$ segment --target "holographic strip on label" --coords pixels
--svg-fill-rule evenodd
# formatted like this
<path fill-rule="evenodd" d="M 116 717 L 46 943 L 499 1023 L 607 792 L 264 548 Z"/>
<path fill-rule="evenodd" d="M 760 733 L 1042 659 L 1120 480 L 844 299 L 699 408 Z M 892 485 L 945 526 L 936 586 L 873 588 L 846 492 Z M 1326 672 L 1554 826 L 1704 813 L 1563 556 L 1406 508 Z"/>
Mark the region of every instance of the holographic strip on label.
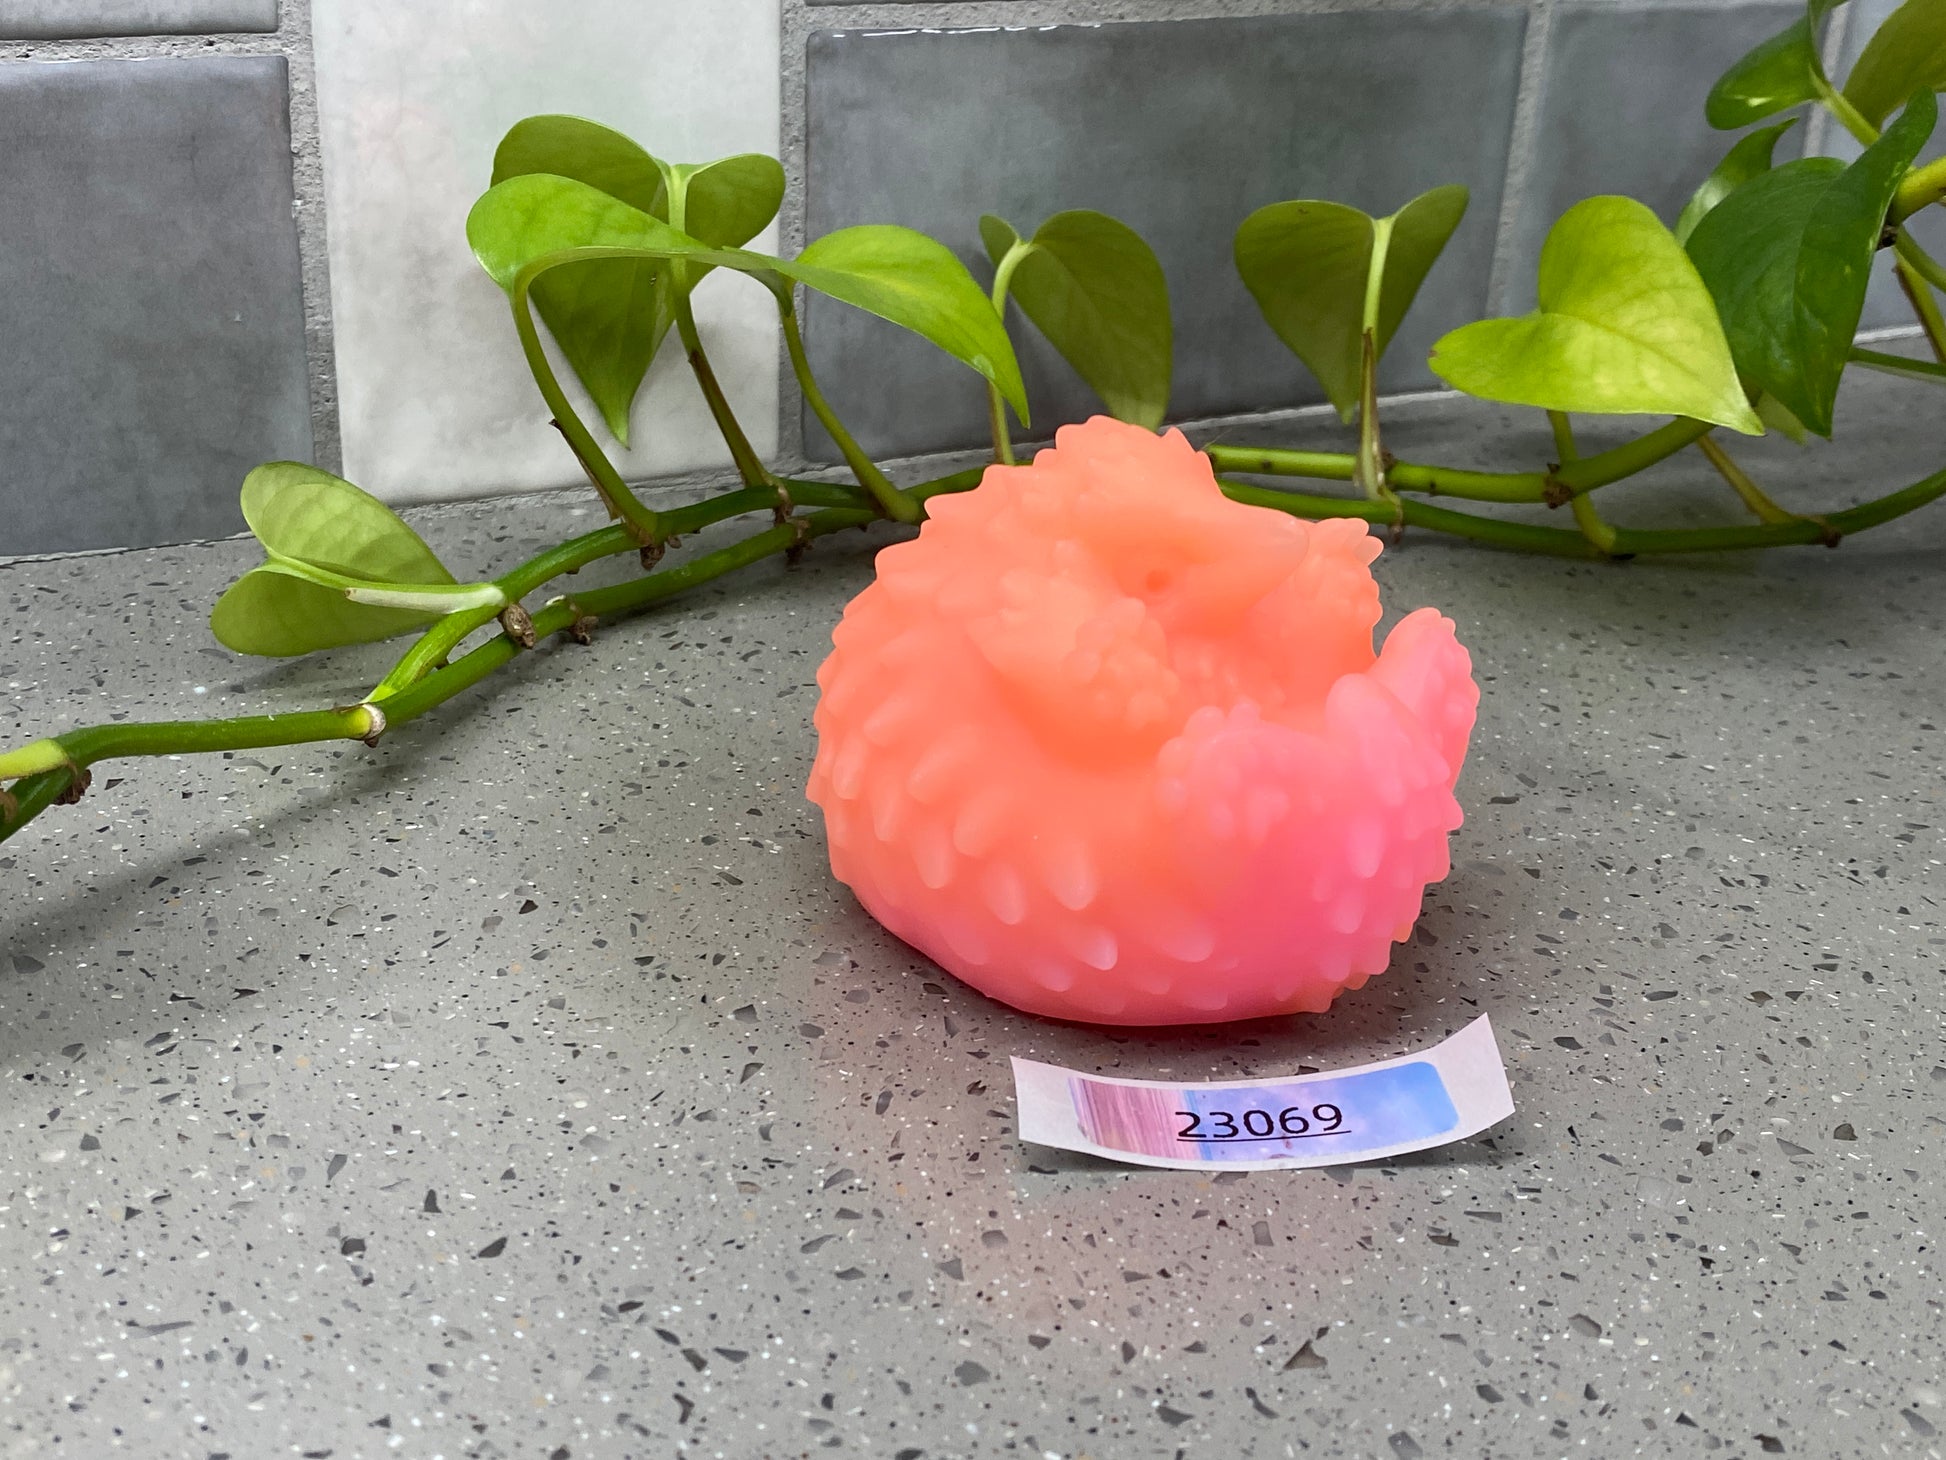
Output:
<path fill-rule="evenodd" d="M 1250 1170 L 1323 1166 L 1371 1160 L 1448 1143 L 1477 1133 L 1513 1113 L 1512 1100 L 1489 1022 L 1484 1016 L 1430 1051 L 1343 1071 L 1274 1079 L 1181 1084 L 1104 1078 L 1015 1058 L 1022 1139 L 1138 1164 L 1191 1169 L 1217 1166 Z"/>

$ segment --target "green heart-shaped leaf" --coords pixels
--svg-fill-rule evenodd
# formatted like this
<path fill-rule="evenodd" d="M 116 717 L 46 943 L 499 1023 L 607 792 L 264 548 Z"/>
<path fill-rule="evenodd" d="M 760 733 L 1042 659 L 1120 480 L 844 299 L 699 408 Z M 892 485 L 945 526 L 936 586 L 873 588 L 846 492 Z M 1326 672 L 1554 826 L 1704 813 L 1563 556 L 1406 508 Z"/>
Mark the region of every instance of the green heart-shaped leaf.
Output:
<path fill-rule="evenodd" d="M 415 531 L 378 500 L 341 478 L 302 463 L 274 462 L 254 469 L 240 492 L 244 518 L 273 560 L 248 573 L 225 593 L 212 611 L 211 625 L 219 641 L 242 653 L 282 656 L 391 637 L 436 620 L 445 610 L 380 607 L 348 601 L 342 589 L 298 577 L 308 566 L 331 576 L 392 585 L 451 586 L 455 580 Z"/>
<path fill-rule="evenodd" d="M 1690 260 L 1648 206 L 1629 198 L 1606 196 L 1587 199 L 1567 211 L 1550 231 L 1539 260 L 1538 311 L 1522 318 L 1483 320 L 1452 331 L 1433 347 L 1432 369 L 1456 388 L 1479 397 L 1559 411 L 1604 414 L 1672 414 L 1712 422 L 1752 435 L 1764 430 L 1744 396 L 1711 296 Z"/>
<path fill-rule="evenodd" d="M 1685 243 L 1703 218 L 1738 186 L 1771 169 L 1775 144 L 1784 132 L 1797 124 L 1795 117 L 1741 137 L 1699 187 L 1685 206 L 1674 229 L 1674 236 L 1679 243 Z"/>
<path fill-rule="evenodd" d="M 1844 0 L 1808 0 L 1805 14 L 1784 31 L 1759 44 L 1730 67 L 1713 86 L 1706 100 L 1705 113 L 1710 126 L 1731 131 L 1820 96 L 1824 78 L 1817 46 L 1817 32 L 1827 14 Z"/>
<path fill-rule="evenodd" d="M 620 249 L 658 266 L 668 258 L 681 257 L 744 268 L 762 256 L 734 250 L 714 250 L 651 215 L 586 184 L 557 175 L 525 175 L 498 183 L 476 201 L 467 218 L 467 238 L 478 262 L 503 289 L 512 292 L 522 271 L 537 260 L 578 249 Z M 579 259 L 548 271 L 538 277 L 581 267 Z"/>
<path fill-rule="evenodd" d="M 1349 421 L 1360 395 L 1363 307 L 1376 230 L 1372 216 L 1340 203 L 1301 200 L 1271 204 L 1251 214 L 1238 229 L 1233 249 L 1237 270 L 1273 330 L 1315 375 L 1342 416 Z M 1429 271 L 1462 218 L 1469 198 L 1464 186 L 1438 187 L 1412 200 L 1393 217 L 1384 266 L 1375 339 L 1375 358 L 1381 358 Z"/>
<path fill-rule="evenodd" d="M 1932 130 L 1938 109 L 1931 93 L 1921 91 L 1885 134 L 1848 167 L 1831 158 L 1804 158 L 1758 176 L 1732 193 L 1698 225 L 1687 246 L 1719 309 L 1741 374 L 1773 395 L 1810 430 L 1829 436 L 1836 393 L 1858 324 L 1885 216 L 1901 178 Z"/>
<path fill-rule="evenodd" d="M 1882 23 L 1860 55 L 1844 87 L 1844 95 L 1874 127 L 1918 90 L 1946 91 L 1946 0 L 1908 0 Z"/>
<path fill-rule="evenodd" d="M 1167 283 L 1159 261 L 1140 234 L 1107 214 L 1077 209 L 1050 216 L 1017 254 L 1006 292 L 1092 389 L 1115 418 L 1155 429 L 1166 416 L 1172 369 L 1172 330 Z M 1012 227 L 989 214 L 980 220 L 981 235 L 996 267 L 1021 243 Z"/>
<path fill-rule="evenodd" d="M 211 613 L 211 627 L 217 639 L 236 652 L 273 657 L 290 657 L 352 644 L 379 641 L 424 627 L 443 616 L 443 611 L 398 609 L 351 602 L 341 591 L 294 575 L 272 562 L 250 570 L 220 598 Z"/>
<path fill-rule="evenodd" d="M 741 246 L 762 231 L 778 213 L 785 189 L 785 176 L 780 162 L 764 154 L 739 154 L 699 166 L 679 165 L 669 168 L 671 205 L 666 217 L 672 224 L 699 241 L 714 246 Z M 680 215 L 675 203 L 680 196 Z"/>
<path fill-rule="evenodd" d="M 758 277 L 787 300 L 787 278 L 913 330 L 992 380 L 1025 421 L 1027 408 L 1016 359 L 998 315 L 965 266 L 945 246 L 913 230 L 891 225 L 868 225 L 841 230 L 811 244 L 797 259 L 788 261 L 733 247 L 712 247 L 591 187 L 567 178 L 534 175 L 509 179 L 483 194 L 469 214 L 467 232 L 477 260 L 502 287 L 513 291 L 523 270 L 551 256 L 583 248 L 621 249 L 658 259 L 676 259 L 732 269 Z"/>
<path fill-rule="evenodd" d="M 454 578 L 415 531 L 382 502 L 351 483 L 313 466 L 294 462 L 273 462 L 258 467 L 247 475 L 241 490 L 242 513 L 252 532 L 272 555 L 320 567 L 339 575 L 390 584 L 453 585 Z"/>
<path fill-rule="evenodd" d="M 996 386 L 1024 424 L 1029 419 L 1028 407 L 1016 357 L 999 315 L 987 295 L 952 251 L 931 237 L 903 226 L 878 224 L 844 228 L 812 242 L 795 260 L 776 264 L 778 271 L 816 290 L 916 332 L 978 372 Z"/>
<path fill-rule="evenodd" d="M 504 136 L 495 153 L 491 182 L 498 183 L 512 176 L 550 174 L 575 178 L 657 217 L 665 214 L 664 177 L 657 160 L 630 137 L 598 123 L 572 115 L 535 115 L 517 122 Z"/>
<path fill-rule="evenodd" d="M 702 165 L 662 164 L 669 207 L 658 215 L 697 241 L 714 246 L 740 246 L 761 231 L 777 215 L 785 188 L 785 178 L 780 162 L 763 154 L 741 154 Z M 695 288 L 712 265 L 676 263 L 659 271 L 657 280 L 670 308 Z"/>
<path fill-rule="evenodd" d="M 631 403 L 673 319 L 669 289 L 658 284 L 659 267 L 647 259 L 613 259 L 584 262 L 551 271 L 531 291 L 534 305 L 618 441 L 628 444 Z M 547 115 L 523 119 L 506 134 L 495 154 L 492 183 L 518 176 L 542 174 L 574 178 L 655 217 L 665 216 L 667 200 L 663 175 L 657 160 L 624 134 L 575 116 Z"/>

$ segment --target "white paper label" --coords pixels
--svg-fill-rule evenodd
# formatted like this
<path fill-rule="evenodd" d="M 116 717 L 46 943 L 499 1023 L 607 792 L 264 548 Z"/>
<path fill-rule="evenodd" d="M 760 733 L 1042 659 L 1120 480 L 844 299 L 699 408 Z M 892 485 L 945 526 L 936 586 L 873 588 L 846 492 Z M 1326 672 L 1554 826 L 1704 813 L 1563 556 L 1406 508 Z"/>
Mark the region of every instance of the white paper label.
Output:
<path fill-rule="evenodd" d="M 1142 1081 L 1099 1077 L 1019 1058 L 1013 1059 L 1021 1135 L 1027 1142 L 1078 1151 L 1126 1163 L 1178 1169 L 1288 1169 L 1365 1162 L 1450 1143 L 1476 1134 L 1514 1113 L 1503 1063 L 1486 1015 L 1428 1051 L 1340 1071 L 1272 1079 L 1192 1083 Z"/>

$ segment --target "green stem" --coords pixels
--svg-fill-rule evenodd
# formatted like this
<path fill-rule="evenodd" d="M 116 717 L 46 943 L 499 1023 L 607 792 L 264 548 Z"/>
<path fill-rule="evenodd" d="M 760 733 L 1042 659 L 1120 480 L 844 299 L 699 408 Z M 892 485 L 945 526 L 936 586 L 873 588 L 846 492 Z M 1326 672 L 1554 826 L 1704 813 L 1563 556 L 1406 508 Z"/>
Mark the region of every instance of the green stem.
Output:
<path fill-rule="evenodd" d="M 1820 101 L 1861 145 L 1868 147 L 1879 139 L 1879 132 L 1856 108 L 1852 103 L 1823 76 L 1821 67 L 1813 65 L 1813 83 Z"/>
<path fill-rule="evenodd" d="M 1901 256 L 1893 259 L 1895 276 L 1910 302 L 1935 355 L 1940 362 L 1946 363 L 1946 318 L 1942 318 L 1940 307 L 1926 281 Z"/>
<path fill-rule="evenodd" d="M 1375 523 L 1392 524 L 1402 516 L 1405 523 L 1509 548 L 1582 558 L 1599 556 L 1578 532 L 1499 519 L 1439 507 L 1409 499 L 1401 499 L 1396 509 L 1390 504 L 1363 499 L 1302 494 L 1218 478 L 1223 491 L 1230 499 L 1311 519 L 1354 517 Z"/>
<path fill-rule="evenodd" d="M 1946 496 L 1946 470 L 1885 496 L 1842 511 L 1778 523 L 1667 530 L 1608 527 L 1614 545 L 1604 553 L 1581 532 L 1491 518 L 1402 498 L 1406 525 L 1419 526 L 1497 545 L 1562 556 L 1627 558 L 1646 554 L 1735 550 L 1811 544 L 1833 545 L 1837 540 L 1889 522 Z M 1351 517 L 1386 523 L 1393 517 L 1387 506 L 1360 499 L 1298 494 L 1219 478 L 1223 491 L 1232 499 L 1309 518 Z"/>
<path fill-rule="evenodd" d="M 87 767 L 98 760 L 125 755 L 174 755 L 260 748 L 338 739 L 363 741 L 372 734 L 376 724 L 367 705 L 346 708 L 222 720 L 97 725 L 68 732 L 54 741 L 68 757 L 68 764 L 29 776 L 14 785 L 12 812 L 0 800 L 0 842 L 5 840 L 69 791 Z"/>
<path fill-rule="evenodd" d="M 781 486 L 759 457 L 742 428 L 711 366 L 696 326 L 689 297 L 686 291 L 679 294 L 674 308 L 675 322 L 688 362 L 718 429 L 728 448 L 740 477 L 746 486 L 770 488 L 779 505 L 787 505 L 788 494 L 781 495 Z"/>
<path fill-rule="evenodd" d="M 1377 332 L 1384 275 L 1393 220 L 1387 217 L 1375 219 L 1361 318 L 1359 440 L 1355 481 L 1370 499 L 1392 501 L 1396 499 L 1386 480 L 1386 468 L 1380 436 L 1376 375 L 1378 359 Z"/>
<path fill-rule="evenodd" d="M 625 527 L 609 526 L 551 548 L 494 581 L 510 602 L 516 602 L 557 576 L 573 572 L 604 557 L 635 550 L 639 546 Z M 458 645 L 477 630 L 494 621 L 498 610 L 487 608 L 448 616 L 429 628 L 367 697 L 370 702 L 387 703 L 399 692 L 445 662 Z"/>
<path fill-rule="evenodd" d="M 1582 535 L 1604 555 L 1614 556 L 1617 530 L 1601 518 L 1587 492 L 1575 492 L 1569 499 L 1570 510 Z M 1560 462 L 1555 473 L 1577 461 L 1579 454 L 1573 435 L 1570 418 L 1566 412 L 1551 410 L 1547 413 Z"/>
<path fill-rule="evenodd" d="M 1796 520 L 1796 515 L 1776 504 L 1741 467 L 1712 435 L 1707 435 L 1698 439 L 1697 446 L 1736 493 L 1747 509 L 1763 523 L 1778 523 Z"/>
<path fill-rule="evenodd" d="M 1854 346 L 1848 356 L 1850 361 L 1870 369 L 1905 378 L 1921 380 L 1931 384 L 1946 385 L 1946 365 L 1889 354 Z"/>
<path fill-rule="evenodd" d="M 1006 413 L 1007 407 L 997 387 L 989 381 L 987 385 L 990 430 L 996 463 L 1009 466 L 1016 464 Z"/>
<path fill-rule="evenodd" d="M 1386 471 L 1387 484 L 1394 489 L 1509 504 L 1547 501 L 1550 487 L 1564 488 L 1572 494 L 1590 491 L 1630 476 L 1678 452 L 1712 428 L 1706 423 L 1679 418 L 1628 443 L 1567 464 L 1555 472 L 1512 473 L 1463 470 L 1395 460 Z M 1214 445 L 1204 448 L 1218 471 L 1350 481 L 1355 477 L 1356 459 L 1350 454 Z"/>
<path fill-rule="evenodd" d="M 1567 413 L 1550 409 L 1547 414 L 1561 467 L 1578 460 L 1579 454 L 1573 437 L 1571 422 Z"/>
<path fill-rule="evenodd" d="M 1005 306 L 1012 276 L 1022 260 L 1033 251 L 1034 245 L 1017 237 L 996 268 L 991 294 L 993 306 L 1003 325 L 1006 317 Z M 1016 464 L 1007 419 L 1007 406 L 998 388 L 990 380 L 987 384 L 990 423 L 996 461 L 1005 465 Z"/>
<path fill-rule="evenodd" d="M 955 493 L 970 490 L 979 486 L 984 478 L 984 467 L 972 467 L 911 488 L 910 493 L 921 504 L 935 496 Z"/>
<path fill-rule="evenodd" d="M 1632 441 L 1598 454 L 1564 463 L 1553 474 L 1553 481 L 1576 497 L 1635 474 L 1673 455 L 1713 429 L 1709 423 L 1685 417 L 1678 418 Z"/>
<path fill-rule="evenodd" d="M 807 358 L 797 320 L 790 285 L 786 283 L 776 291 L 789 359 L 808 404 L 838 447 L 860 485 L 869 491 L 885 515 L 908 525 L 919 520 L 918 504 L 888 479 L 845 428 L 819 389 Z"/>
<path fill-rule="evenodd" d="M 554 421 L 613 517 L 623 522 L 637 542 L 647 547 L 657 541 L 656 515 L 635 497 L 572 407 L 549 362 L 532 313 L 530 292 L 534 279 L 560 261 L 553 257 L 532 263 L 519 274 L 510 293 L 516 329 L 527 364 L 553 416 Z"/>
<path fill-rule="evenodd" d="M 494 581 L 509 602 L 517 602 L 554 579 L 598 560 L 636 550 L 637 544 L 624 528 L 611 526 L 555 546 Z M 429 628 L 367 698 L 374 702 L 387 703 L 402 690 L 442 664 L 467 637 L 495 620 L 497 609 L 452 614 Z M 746 513 L 768 509 L 774 505 L 775 492 L 769 487 L 748 487 L 658 514 L 664 541 Z M 807 505 L 872 509 L 854 488 L 793 481 L 788 485 L 792 499 Z"/>
<path fill-rule="evenodd" d="M 1926 207 L 1946 199 L 1946 155 L 1909 171 L 1898 187 L 1888 220 L 1897 225 Z"/>
<path fill-rule="evenodd" d="M 1926 282 L 1939 289 L 1946 290 L 1946 267 L 1930 256 L 1902 226 L 1896 233 L 1894 245 L 1899 261 L 1905 263 Z"/>

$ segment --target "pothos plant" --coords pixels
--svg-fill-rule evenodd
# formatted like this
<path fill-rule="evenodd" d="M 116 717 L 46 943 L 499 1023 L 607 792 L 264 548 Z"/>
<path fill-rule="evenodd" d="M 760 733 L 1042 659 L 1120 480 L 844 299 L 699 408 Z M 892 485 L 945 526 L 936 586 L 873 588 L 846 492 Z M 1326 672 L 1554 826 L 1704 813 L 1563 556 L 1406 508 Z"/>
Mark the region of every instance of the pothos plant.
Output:
<path fill-rule="evenodd" d="M 1096 211 L 1059 212 L 1027 234 L 996 216 L 980 219 L 989 285 L 938 240 L 890 224 L 842 228 L 785 259 L 745 248 L 777 215 L 786 179 L 774 158 L 748 154 L 699 165 L 669 162 L 590 120 L 541 115 L 511 129 L 466 227 L 474 256 L 508 297 L 519 342 L 552 418 L 613 520 L 488 580 L 461 584 L 405 521 L 354 485 L 310 466 L 280 461 L 256 469 L 242 485 L 243 515 L 266 554 L 213 608 L 215 636 L 239 652 L 287 657 L 414 633 L 412 645 L 358 704 L 305 713 L 84 727 L 1 754 L 0 841 L 55 802 L 78 800 L 98 759 L 378 738 L 473 685 L 550 633 L 587 640 L 598 620 L 638 610 L 770 555 L 798 556 L 819 536 L 884 520 L 918 523 L 932 497 L 975 487 L 982 469 L 898 485 L 848 432 L 813 375 L 798 323 L 799 290 L 820 292 L 917 333 L 985 379 L 996 462 L 1013 461 L 1012 428 L 1031 419 L 1008 328 L 1010 300 L 1119 418 L 1154 427 L 1167 415 L 1172 356 L 1168 288 L 1156 256 L 1131 228 Z M 1713 127 L 1745 129 L 1669 230 L 1643 203 L 1614 196 L 1587 198 L 1558 219 L 1541 250 L 1536 312 L 1463 325 L 1433 347 L 1431 369 L 1460 392 L 1547 412 L 1559 459 L 1520 471 L 1486 471 L 1399 460 L 1383 447 L 1375 372 L 1468 203 L 1463 187 L 1434 188 L 1384 218 L 1324 200 L 1275 202 L 1242 220 L 1233 261 L 1270 327 L 1315 376 L 1357 438 L 1345 453 L 1209 445 L 1225 492 L 1274 511 L 1433 529 L 1515 548 L 1597 557 L 1839 541 L 1946 494 L 1946 470 L 1872 501 L 1813 516 L 1779 507 L 1733 459 L 1718 433 L 1830 436 L 1840 378 L 1853 365 L 1946 385 L 1945 270 L 1910 237 L 1907 220 L 1946 197 L 1946 159 L 1914 165 L 1937 122 L 1935 92 L 1946 87 L 1946 0 L 1905 0 L 1872 38 L 1840 88 L 1819 63 L 1818 28 L 1839 0 L 1809 0 L 1803 16 L 1730 67 L 1706 100 Z M 779 475 L 754 449 L 712 368 L 690 304 L 696 285 L 713 270 L 733 271 L 771 294 L 803 399 L 837 444 L 853 481 L 833 484 Z M 543 323 L 613 440 L 627 443 L 630 412 L 650 364 L 673 331 L 741 478 L 736 488 L 674 510 L 654 510 L 631 490 L 564 389 L 542 337 Z M 1723 476 L 1755 521 L 1687 530 L 1621 527 L 1599 514 L 1593 494 L 1693 445 Z M 1875 255 L 1888 248 L 1936 361 L 1881 354 L 1853 343 Z M 1862 146 L 1857 160 L 1773 157 L 1804 105 L 1824 107 Z M 1596 455 L 1575 451 L 1575 415 L 1666 415 L 1667 423 Z M 617 554 L 639 557 L 638 577 L 524 606 L 553 580 Z M 662 555 L 681 535 L 752 513 L 772 521 L 738 541 L 668 565 Z M 1569 509 L 1571 528 L 1433 504 L 1429 497 Z M 1239 475 L 1349 482 L 1350 495 L 1307 494 L 1238 480 Z"/>

